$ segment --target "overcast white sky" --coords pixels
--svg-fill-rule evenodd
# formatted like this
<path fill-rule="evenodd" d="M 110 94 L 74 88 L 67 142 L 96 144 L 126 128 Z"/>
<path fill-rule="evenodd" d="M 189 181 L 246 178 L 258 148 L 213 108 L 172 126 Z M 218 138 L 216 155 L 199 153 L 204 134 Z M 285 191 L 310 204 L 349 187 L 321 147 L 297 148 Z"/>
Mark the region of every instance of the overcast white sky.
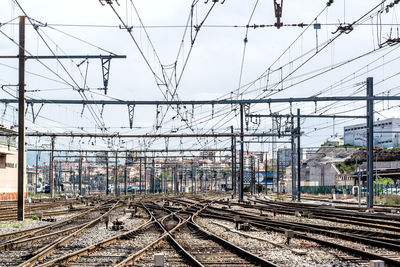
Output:
<path fill-rule="evenodd" d="M 397 25 L 377 26 L 377 9 L 362 20 L 363 25 L 355 26 L 351 33 L 341 35 L 314 57 L 317 40 L 320 45 L 338 35 L 333 33 L 340 23 L 349 23 L 357 20 L 381 2 L 377 0 L 336 0 L 332 6 L 324 10 L 327 0 L 285 0 L 283 9 L 282 23 L 311 23 L 317 15 L 322 28 L 316 32 L 312 26 L 300 37 L 305 28 L 295 27 L 249 29 L 241 85 L 254 81 L 272 65 L 270 74 L 254 83 L 241 98 L 310 96 L 322 91 L 322 95 L 339 95 L 364 94 L 359 84 L 369 76 L 373 76 L 377 84 L 374 92 L 398 93 L 398 77 L 393 75 L 398 73 L 397 46 L 379 48 L 380 39 L 383 43 L 392 31 L 392 38 L 399 38 Z M 77 86 L 63 69 L 65 67 L 79 86 L 83 88 L 85 71 L 88 65 L 87 85 L 91 90 L 86 93 L 89 99 L 163 100 L 152 73 L 126 30 L 118 29 L 121 23 L 109 5 L 103 6 L 96 0 L 18 0 L 30 18 L 46 23 L 52 27 L 40 27 L 39 31 L 56 54 L 63 55 L 97 55 L 106 53 L 81 41 L 88 42 L 113 53 L 127 55 L 127 59 L 112 59 L 108 98 L 101 95 L 102 80 L 100 60 L 92 60 L 77 67 L 81 60 L 62 60 L 63 66 L 54 61 L 43 61 L 50 70 L 34 60 L 28 61 L 26 80 L 28 96 L 34 98 L 65 99 L 80 99 L 79 94 L 70 85 Z M 257 0 L 226 0 L 224 4 L 216 4 L 199 33 L 177 91 L 181 100 L 205 100 L 220 97 L 238 97 L 233 93 L 238 89 L 246 28 L 230 26 L 247 24 Z M 190 39 L 182 39 L 192 0 L 132 0 L 145 26 L 179 26 L 146 28 L 161 62 L 165 66 L 177 63 L 178 75 L 190 46 Z M 82 107 L 45 105 L 35 124 L 28 122 L 29 130 L 65 132 L 71 131 L 100 132 L 87 108 L 81 117 Z M 129 129 L 127 106 L 111 107 L 106 106 L 102 119 L 110 132 L 135 133 L 151 132 L 156 119 L 156 107 L 139 107 L 135 108 L 134 129 Z M 192 107 L 180 108 L 181 114 L 196 122 L 192 124 L 196 132 L 227 132 L 230 126 L 238 127 L 237 113 L 232 106 L 215 107 L 213 117 L 211 107 L 197 107 L 192 118 Z M 303 121 L 303 128 L 306 134 L 301 143 L 306 146 L 317 146 L 332 135 L 343 135 L 343 126 L 363 122 L 359 120 L 311 120 Z M 363 114 L 362 103 L 330 103 L 329 110 L 322 109 L 327 103 L 292 105 L 293 111 L 299 106 L 304 114 L 319 113 L 331 114 L 354 109 L 350 114 Z M 1 26 L 0 55 L 17 55 L 17 46 L 4 36 L 18 40 L 17 24 Z M 273 1 L 259 0 L 250 24 L 275 24 Z M 160 75 L 160 65 L 141 27 L 132 29 L 132 33 L 152 68 Z M 26 50 L 35 55 L 51 55 L 49 51 L 27 20 Z M 0 84 L 17 84 L 17 76 L 15 59 L 1 59 L 0 64 Z M 127 26 L 141 26 L 130 0 L 119 0 L 121 6 L 113 5 Z M 13 0 L 1 0 L 0 5 L 0 22 L 4 23 L 22 14 Z M 169 132 L 173 129 L 184 129 L 186 124 L 176 117 L 176 106 L 166 114 L 160 132 Z M 199 1 L 194 11 L 193 24 L 199 24 L 213 4 Z M 397 103 L 377 103 L 376 108 L 381 110 L 377 117 L 398 117 L 398 108 L 387 109 Z M 398 6 L 380 14 L 380 22 L 390 24 L 397 24 Z M 371 54 L 298 84 L 301 80 L 368 52 Z M 16 114 L 9 105 L 2 117 L 3 123 L 8 126 L 16 125 L 17 119 Z M 271 111 L 290 114 L 290 105 L 271 105 Z M 269 105 L 251 106 L 251 111 L 266 114 L 270 112 Z M 78 146 L 79 140 L 58 141 L 59 147 Z M 271 119 L 262 122 L 257 131 L 270 131 Z M 182 147 L 199 146 L 199 140 L 182 140 Z M 229 147 L 230 140 L 223 140 L 217 144 L 211 141 L 207 146 Z M 165 146 L 164 140 L 159 140 L 152 145 L 159 148 Z M 295 44 L 277 61 L 279 57 L 297 37 Z M 138 148 L 140 144 L 136 141 L 128 143 L 128 147 Z M 175 143 L 171 139 L 169 148 L 180 146 L 180 140 Z M 282 84 L 273 85 L 295 70 Z M 1 91 L 1 98 L 12 98 L 6 92 Z M 15 96 L 15 87 L 8 87 L 7 91 Z M 96 147 L 104 147 L 104 141 L 97 140 Z M 114 27 L 86 27 L 73 25 L 93 25 Z M 177 56 L 181 43 L 183 55 Z M 260 146 L 252 145 L 251 150 L 259 150 Z M 92 108 L 99 115 L 101 107 Z M 4 110 L 4 105 L 0 105 L 0 115 Z M 31 120 L 31 115 L 29 110 L 26 119 Z M 276 91 L 263 91 L 267 87 Z M 49 143 L 44 138 L 38 142 Z M 30 139 L 29 143 L 35 143 L 36 139 Z"/>

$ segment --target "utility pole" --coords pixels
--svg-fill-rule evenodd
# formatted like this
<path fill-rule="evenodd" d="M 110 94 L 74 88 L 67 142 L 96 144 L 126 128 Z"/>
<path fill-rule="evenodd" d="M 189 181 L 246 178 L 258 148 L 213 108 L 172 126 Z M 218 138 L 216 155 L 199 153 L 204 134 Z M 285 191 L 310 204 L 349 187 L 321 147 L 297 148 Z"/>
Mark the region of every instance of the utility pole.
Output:
<path fill-rule="evenodd" d="M 109 194 L 109 161 L 108 152 L 106 152 L 106 196 L 110 195 Z"/>
<path fill-rule="evenodd" d="M 255 162 L 254 156 L 251 156 L 250 159 L 250 164 L 251 162 L 250 166 L 251 170 L 250 168 L 251 174 L 250 187 L 251 195 L 253 196 L 255 192 Z"/>
<path fill-rule="evenodd" d="M 292 189 L 292 201 L 296 200 L 296 181 L 295 162 L 295 141 L 293 135 L 291 138 L 291 167 Z M 292 114 L 291 119 L 291 130 L 292 136 L 295 132 L 294 131 L 294 118 Z"/>
<path fill-rule="evenodd" d="M 279 148 L 277 151 L 277 166 L 276 164 L 277 168 L 277 188 L 276 186 L 277 194 L 277 199 L 279 198 L 280 184 L 280 164 L 279 160 L 280 162 Z"/>
<path fill-rule="evenodd" d="M 78 172 L 79 184 L 79 195 L 82 195 L 82 155 L 80 155 L 79 162 Z"/>
<path fill-rule="evenodd" d="M 128 152 L 126 152 L 125 162 L 124 175 L 124 193 L 126 196 L 128 191 L 127 186 L 127 168 L 128 156 Z"/>
<path fill-rule="evenodd" d="M 70 168 L 70 177 L 69 175 L 70 179 L 69 177 L 70 183 L 72 180 L 73 184 L 73 192 L 75 195 L 75 175 L 73 173 L 71 165 Z"/>
<path fill-rule="evenodd" d="M 195 178 L 196 174 L 195 172 L 193 160 L 191 163 L 191 170 L 192 186 L 192 194 L 196 194 L 195 182 Z"/>
<path fill-rule="evenodd" d="M 300 139 L 301 135 L 300 118 L 300 109 L 297 109 L 297 183 L 298 181 L 297 188 L 297 195 L 298 201 L 301 201 L 301 146 Z"/>
<path fill-rule="evenodd" d="M 268 155 L 266 152 L 265 165 L 265 179 L 264 177 L 265 181 L 265 193 L 267 196 L 268 191 L 268 187 L 267 189 L 268 183 Z"/>
<path fill-rule="evenodd" d="M 117 196 L 119 195 L 118 184 L 119 186 L 118 179 L 118 153 L 116 150 L 115 155 L 115 168 L 114 172 L 115 170 L 114 179 L 114 195 Z"/>
<path fill-rule="evenodd" d="M 18 212 L 17 216 L 19 222 L 24 220 L 24 202 L 25 194 L 24 190 L 25 172 L 25 16 L 20 16 L 19 20 L 19 80 L 18 111 L 18 118 L 19 122 L 18 127 Z"/>
<path fill-rule="evenodd" d="M 243 191 L 244 179 L 244 108 L 243 104 L 240 104 L 240 164 L 240 173 L 239 180 L 240 178 L 239 193 L 239 202 L 243 202 L 244 190 Z"/>
<path fill-rule="evenodd" d="M 177 163 L 174 168 L 173 166 L 172 172 L 173 170 L 173 188 L 174 194 L 177 194 Z"/>
<path fill-rule="evenodd" d="M 147 159 L 145 156 L 144 161 L 144 167 L 145 171 L 144 176 L 144 181 L 145 195 L 147 192 Z"/>
<path fill-rule="evenodd" d="M 153 157 L 152 164 L 151 174 L 150 181 L 150 190 L 153 195 L 155 192 L 155 161 Z"/>
<path fill-rule="evenodd" d="M 55 136 L 51 137 L 51 149 L 49 167 L 49 177 L 50 193 L 50 197 L 53 198 L 54 198 L 54 152 L 55 140 Z"/>
<path fill-rule="evenodd" d="M 367 203 L 369 208 L 373 208 L 373 183 L 374 179 L 373 174 L 373 151 L 374 143 L 373 145 L 374 139 L 374 115 L 373 117 L 374 109 L 374 102 L 372 99 L 368 99 L 367 102 L 367 151 L 368 155 L 367 160 L 367 167 L 368 165 L 367 174 L 368 196 Z M 373 97 L 373 77 L 369 77 L 367 80 L 367 97 Z"/>
<path fill-rule="evenodd" d="M 257 181 L 257 193 L 259 196 L 260 190 L 260 160 L 261 154 L 259 154 L 257 160 L 257 173 L 256 177 Z"/>
<path fill-rule="evenodd" d="M 236 150 L 236 139 L 233 135 L 234 131 L 233 126 L 231 126 L 231 131 L 232 135 L 231 140 L 231 167 L 232 185 L 232 199 L 235 194 L 236 196 Z"/>
<path fill-rule="evenodd" d="M 164 194 L 166 194 L 167 193 L 168 181 L 167 182 L 168 178 L 168 169 L 169 169 L 167 165 L 166 165 L 164 169 Z M 167 160 L 165 160 L 165 163 L 167 163 Z"/>
<path fill-rule="evenodd" d="M 57 192 L 60 193 L 62 192 L 61 188 L 62 172 L 62 163 L 60 159 L 59 161 L 58 177 L 57 182 Z"/>
<path fill-rule="evenodd" d="M 36 179 L 35 186 L 35 194 L 37 194 L 37 190 L 38 178 L 38 166 L 39 156 L 39 152 L 37 152 L 36 155 L 36 161 L 35 176 L 35 181 Z"/>
<path fill-rule="evenodd" d="M 141 195 L 142 191 L 142 158 L 140 158 L 139 161 L 139 192 Z"/>

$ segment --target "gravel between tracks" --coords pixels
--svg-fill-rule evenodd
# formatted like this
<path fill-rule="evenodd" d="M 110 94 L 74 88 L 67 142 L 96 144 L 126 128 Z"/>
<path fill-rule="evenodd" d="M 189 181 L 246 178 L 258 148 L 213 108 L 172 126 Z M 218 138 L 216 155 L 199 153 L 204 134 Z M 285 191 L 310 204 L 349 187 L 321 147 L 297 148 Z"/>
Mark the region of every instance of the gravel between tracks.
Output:
<path fill-rule="evenodd" d="M 210 219 L 204 218 L 197 218 L 197 223 L 209 231 L 237 245 L 281 266 L 362 266 L 355 263 L 345 262 L 342 261 L 336 256 L 340 253 L 336 250 L 322 247 L 315 243 L 304 240 L 293 238 L 292 239 L 289 247 L 278 247 L 266 242 L 255 239 L 245 237 L 236 233 L 228 231 L 224 228 L 213 223 L 216 222 L 233 228 L 235 227 L 234 223 L 223 220 Z M 271 242 L 283 245 L 286 240 L 285 236 L 280 233 L 263 231 L 252 228 L 250 231 L 244 232 L 255 237 L 265 239 Z M 294 251 L 305 253 L 305 255 L 297 255 Z"/>
<path fill-rule="evenodd" d="M 273 213 L 268 211 L 263 211 L 263 213 L 273 220 L 278 221 L 293 222 L 305 224 L 323 225 L 325 226 L 340 227 L 347 228 L 353 230 L 375 231 L 383 233 L 399 234 L 397 233 L 399 232 L 382 229 L 372 227 L 368 227 L 351 224 L 340 223 L 338 222 L 334 222 L 327 220 L 313 218 L 299 217 L 294 216 L 290 215 L 277 214 L 273 218 Z M 231 209 L 233 210 L 246 212 L 250 212 L 255 214 L 259 214 L 259 210 L 253 209 L 244 208 L 236 206 L 232 206 Z M 217 207 L 221 208 L 221 204 Z M 362 216 L 362 213 L 359 214 Z"/>
<path fill-rule="evenodd" d="M 106 239 L 118 234 L 122 233 L 124 231 L 128 231 L 133 229 L 148 221 L 148 216 L 143 210 L 139 209 L 138 212 L 141 216 L 140 218 L 134 218 L 130 219 L 130 214 L 123 214 L 123 209 L 119 207 L 115 212 L 111 213 L 108 229 L 105 228 L 105 223 L 98 223 L 92 227 L 88 229 L 81 235 L 77 237 L 67 244 L 68 247 L 81 247 L 81 248 L 92 245 Z M 112 223 L 117 217 L 119 221 L 124 222 L 124 229 L 119 231 L 115 231 L 111 230 Z"/>
<path fill-rule="evenodd" d="M 165 259 L 164 266 L 169 267 L 189 267 L 189 265 L 185 263 L 181 256 L 171 247 L 167 241 L 162 241 L 158 246 L 150 251 L 147 252 L 141 259 L 136 262 L 135 261 L 135 266 L 148 267 L 153 267 L 154 265 L 154 260 L 153 255 L 157 253 L 161 253 L 164 254 Z"/>
<path fill-rule="evenodd" d="M 26 230 L 34 228 L 49 225 L 53 223 L 49 222 L 30 219 L 26 219 L 23 221 L 12 220 L 8 221 L 0 221 L 0 235 L 15 232 L 17 232 L 22 230 Z M 67 214 L 55 216 L 56 222 L 58 222 L 66 220 L 74 216 L 78 213 L 70 213 L 72 214 Z"/>

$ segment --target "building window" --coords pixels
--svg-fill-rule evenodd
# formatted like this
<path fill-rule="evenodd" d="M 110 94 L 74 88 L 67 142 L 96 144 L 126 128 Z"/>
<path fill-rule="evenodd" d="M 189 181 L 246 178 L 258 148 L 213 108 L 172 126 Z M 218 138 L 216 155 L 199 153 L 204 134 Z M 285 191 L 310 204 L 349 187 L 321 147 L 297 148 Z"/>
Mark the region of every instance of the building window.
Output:
<path fill-rule="evenodd" d="M 0 168 L 6 168 L 6 154 L 0 154 Z"/>

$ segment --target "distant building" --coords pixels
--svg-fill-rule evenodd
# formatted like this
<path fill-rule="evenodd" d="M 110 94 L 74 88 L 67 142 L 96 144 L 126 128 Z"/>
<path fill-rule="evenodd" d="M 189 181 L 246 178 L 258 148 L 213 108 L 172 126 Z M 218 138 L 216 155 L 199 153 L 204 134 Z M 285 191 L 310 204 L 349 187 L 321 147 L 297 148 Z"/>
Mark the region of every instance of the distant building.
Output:
<path fill-rule="evenodd" d="M 392 119 L 374 121 L 374 145 L 384 147 L 400 147 L 400 118 L 390 118 Z M 344 127 L 344 145 L 362 146 L 366 146 L 366 137 L 367 139 L 366 130 L 366 123 L 360 124 L 349 126 Z"/>
<path fill-rule="evenodd" d="M 344 145 L 344 138 L 342 135 L 341 137 L 331 140 L 329 139 L 322 144 L 322 146 L 331 146 L 336 147 Z"/>
<path fill-rule="evenodd" d="M 18 189 L 18 152 L 16 146 L 16 136 L 7 136 L 5 135 L 1 136 L 1 134 L 5 134 L 16 133 L 15 131 L 1 127 L 0 130 L 0 200 L 8 200 L 17 199 Z M 25 190 L 27 182 L 25 178 L 24 185 Z"/>
<path fill-rule="evenodd" d="M 217 163 L 221 162 L 221 152 L 217 151 L 201 151 L 200 154 L 200 158 L 209 160 L 213 162 Z"/>
<path fill-rule="evenodd" d="M 292 150 L 289 148 L 279 148 L 278 151 L 279 164 L 280 168 L 285 168 L 291 165 L 292 161 Z"/>

